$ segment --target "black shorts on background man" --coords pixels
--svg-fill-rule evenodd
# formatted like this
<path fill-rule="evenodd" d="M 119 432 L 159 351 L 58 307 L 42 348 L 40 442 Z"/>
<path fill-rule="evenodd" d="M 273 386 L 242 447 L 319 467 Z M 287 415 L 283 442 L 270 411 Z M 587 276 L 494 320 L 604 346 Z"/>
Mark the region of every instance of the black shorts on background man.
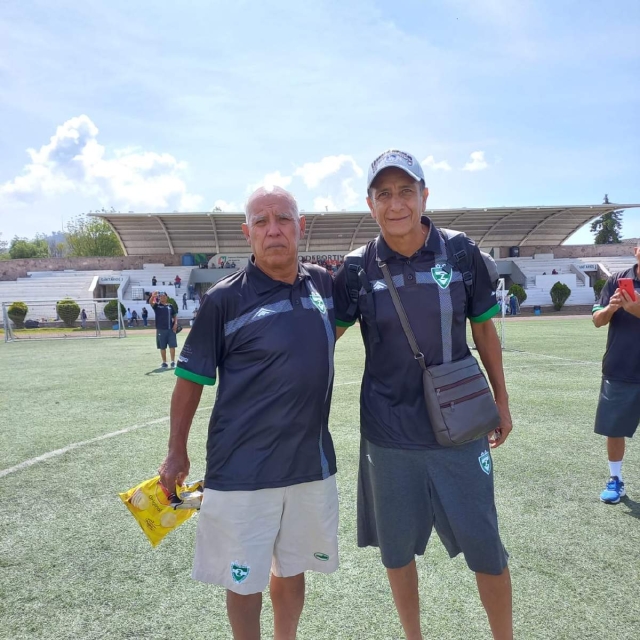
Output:
<path fill-rule="evenodd" d="M 168 368 L 166 354 L 167 346 L 170 350 L 171 364 L 171 368 L 175 368 L 175 350 L 177 347 L 177 314 L 174 308 L 169 302 L 167 294 L 163 292 L 154 292 L 149 301 L 155 314 L 156 336 L 156 344 L 161 353 L 162 361 L 161 368 Z"/>

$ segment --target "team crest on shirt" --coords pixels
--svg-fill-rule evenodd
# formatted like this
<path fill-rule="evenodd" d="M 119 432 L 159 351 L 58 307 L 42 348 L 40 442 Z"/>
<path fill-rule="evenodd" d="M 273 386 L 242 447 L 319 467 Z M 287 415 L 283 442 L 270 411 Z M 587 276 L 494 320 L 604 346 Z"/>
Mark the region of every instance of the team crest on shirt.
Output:
<path fill-rule="evenodd" d="M 451 266 L 445 263 L 446 264 L 436 264 L 434 268 L 431 269 L 431 274 L 435 281 L 441 289 L 446 289 L 449 285 L 452 279 L 453 274 Z"/>
<path fill-rule="evenodd" d="M 245 581 L 248 576 L 250 572 L 250 567 L 247 565 L 242 565 L 236 562 L 231 562 L 231 572 L 232 578 L 235 583 L 239 584 Z"/>
<path fill-rule="evenodd" d="M 326 306 L 323 299 L 319 293 L 315 291 L 310 293 L 310 298 L 315 307 L 321 312 L 319 313 L 326 314 Z"/>
<path fill-rule="evenodd" d="M 491 457 L 488 451 L 483 451 L 478 459 L 482 470 L 488 475 L 491 473 L 491 465 L 492 467 Z"/>

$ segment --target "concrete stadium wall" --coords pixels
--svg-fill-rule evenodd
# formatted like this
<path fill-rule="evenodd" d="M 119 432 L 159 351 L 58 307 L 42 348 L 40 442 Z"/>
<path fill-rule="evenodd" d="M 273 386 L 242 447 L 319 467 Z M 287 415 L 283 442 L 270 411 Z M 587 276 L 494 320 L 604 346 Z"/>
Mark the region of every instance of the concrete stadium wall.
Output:
<path fill-rule="evenodd" d="M 611 244 L 607 245 L 575 245 L 547 246 L 524 246 L 520 247 L 520 257 L 532 257 L 536 254 L 553 254 L 555 258 L 601 257 L 633 256 L 634 245 L 624 244 Z"/>
<path fill-rule="evenodd" d="M 52 271 L 75 270 L 80 271 L 103 270 L 115 270 L 142 269 L 143 264 L 163 264 L 167 266 L 179 266 L 181 262 L 181 255 L 167 255 L 106 257 L 64 258 L 23 259 L 0 261 L 0 281 L 15 280 L 20 277 L 26 277 L 28 272 L 39 271 Z"/>

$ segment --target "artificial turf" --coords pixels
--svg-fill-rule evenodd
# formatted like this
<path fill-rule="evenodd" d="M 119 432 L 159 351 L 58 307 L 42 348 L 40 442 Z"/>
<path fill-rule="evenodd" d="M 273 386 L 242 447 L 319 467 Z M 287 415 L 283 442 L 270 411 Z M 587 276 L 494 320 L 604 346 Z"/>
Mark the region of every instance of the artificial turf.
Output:
<path fill-rule="evenodd" d="M 166 451 L 168 406 L 175 379 L 170 371 L 161 371 L 152 335 L 132 335 L 124 340 L 76 340 L 0 345 L 0 471 L 62 447 L 134 426 L 141 428 L 79 447 L 0 478 L 0 639 L 230 639 L 222 589 L 192 582 L 190 572 L 197 515 L 153 549 L 116 495 L 154 474 Z M 525 639 L 636 640 L 640 637 L 640 452 L 631 442 L 624 467 L 629 496 L 618 506 L 606 506 L 597 501 L 608 472 L 603 439 L 592 433 L 606 330 L 595 330 L 588 319 L 559 320 L 537 318 L 507 322 L 505 359 L 515 430 L 505 445 L 494 453 L 497 502 L 503 540 L 511 556 L 516 637 Z M 356 327 L 338 341 L 331 424 L 339 464 L 341 570 L 331 576 L 308 575 L 306 604 L 298 636 L 301 640 L 368 639 L 384 640 L 403 637 L 383 569 L 375 550 L 355 547 L 355 506 L 358 451 L 358 402 L 364 350 Z M 491 637 L 472 576 L 461 557 L 450 561 L 435 534 L 424 557 L 418 560 L 425 638 L 482 640 Z M 216 389 L 206 388 L 190 436 L 191 478 L 202 477 L 207 424 Z M 267 596 L 263 613 L 263 637 L 271 637 L 272 614 Z"/>

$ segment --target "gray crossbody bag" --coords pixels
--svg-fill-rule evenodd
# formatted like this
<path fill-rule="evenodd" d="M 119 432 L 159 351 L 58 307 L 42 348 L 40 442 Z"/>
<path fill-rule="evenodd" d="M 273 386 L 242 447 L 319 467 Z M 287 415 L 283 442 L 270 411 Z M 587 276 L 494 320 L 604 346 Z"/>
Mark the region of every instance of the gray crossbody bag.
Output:
<path fill-rule="evenodd" d="M 500 423 L 499 413 L 487 381 L 474 356 L 470 355 L 460 360 L 427 367 L 421 352 L 387 265 L 382 262 L 378 262 L 402 326 L 414 356 L 422 371 L 422 378 L 425 402 L 431 423 L 437 441 L 441 446 L 449 447 L 463 444 L 493 433 Z"/>

